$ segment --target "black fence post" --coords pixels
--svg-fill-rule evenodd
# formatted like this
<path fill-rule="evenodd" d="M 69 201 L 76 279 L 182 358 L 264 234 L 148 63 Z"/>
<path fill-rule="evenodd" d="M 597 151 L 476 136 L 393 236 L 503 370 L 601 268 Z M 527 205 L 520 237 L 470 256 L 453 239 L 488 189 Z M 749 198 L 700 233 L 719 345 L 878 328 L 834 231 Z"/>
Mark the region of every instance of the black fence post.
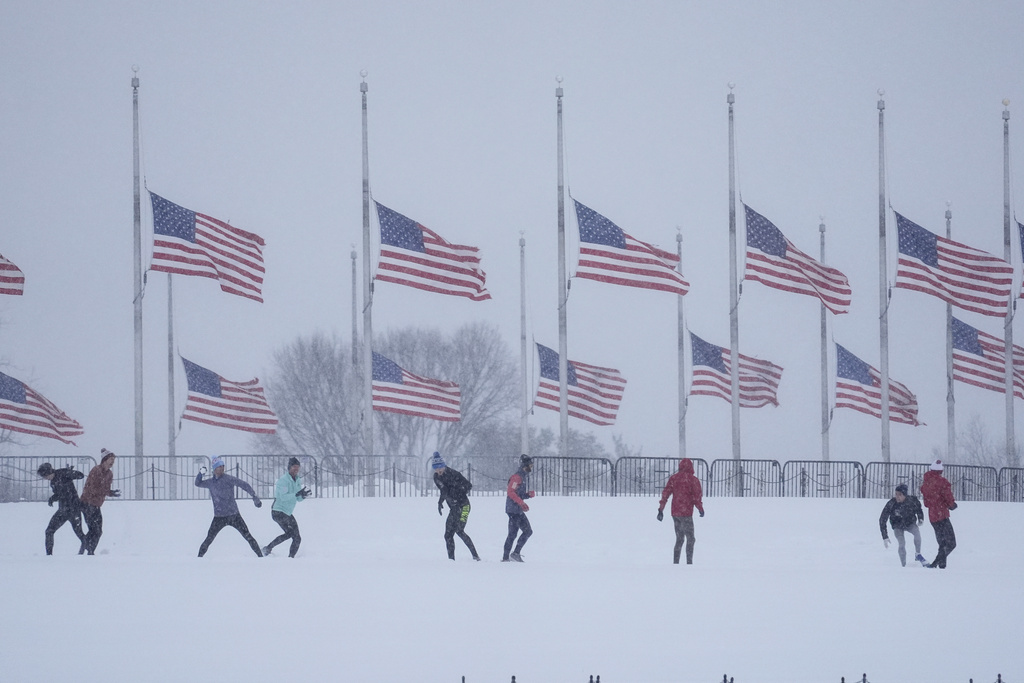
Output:
<path fill-rule="evenodd" d="M 155 480 L 155 464 L 151 464 L 151 501 L 156 499 L 155 493 L 156 489 Z"/>

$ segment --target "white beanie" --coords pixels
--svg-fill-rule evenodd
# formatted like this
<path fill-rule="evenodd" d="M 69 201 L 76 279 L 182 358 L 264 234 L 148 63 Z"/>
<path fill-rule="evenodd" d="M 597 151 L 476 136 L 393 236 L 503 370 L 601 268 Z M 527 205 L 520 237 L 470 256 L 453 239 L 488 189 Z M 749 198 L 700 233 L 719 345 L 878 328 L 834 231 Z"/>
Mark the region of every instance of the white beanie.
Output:
<path fill-rule="evenodd" d="M 941 460 L 937 460 L 928 468 L 932 471 L 943 471 L 943 465 Z"/>

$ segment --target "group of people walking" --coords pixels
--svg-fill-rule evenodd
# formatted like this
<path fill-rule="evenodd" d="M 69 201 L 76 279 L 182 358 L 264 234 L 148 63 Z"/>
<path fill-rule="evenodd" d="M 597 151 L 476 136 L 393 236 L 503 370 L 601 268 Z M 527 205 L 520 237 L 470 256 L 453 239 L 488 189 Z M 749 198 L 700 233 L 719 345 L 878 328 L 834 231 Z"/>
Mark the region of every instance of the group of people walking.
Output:
<path fill-rule="evenodd" d="M 301 465 L 296 457 L 289 458 L 287 470 L 275 483 L 275 499 L 270 514 L 283 532 L 264 547 L 255 540 L 242 517 L 235 498 L 236 487 L 249 495 L 258 509 L 263 504 L 249 483 L 226 473 L 223 459 L 218 456 L 211 461 L 212 476 L 205 478 L 205 466 L 196 476 L 194 486 L 209 489 L 215 513 L 206 537 L 199 547 L 198 556 L 203 557 L 220 531 L 229 525 L 239 532 L 257 557 L 269 556 L 276 547 L 290 540 L 288 556 L 294 559 L 302 539 L 293 513 L 297 503 L 312 495 L 299 476 Z M 943 475 L 942 460 L 936 460 L 925 474 L 920 489 L 938 545 L 938 554 L 930 564 L 922 557 L 920 527 L 925 519 L 921 503 L 904 482 L 896 486 L 894 495 L 884 506 L 878 522 L 885 547 L 890 545 L 887 526 L 891 526 L 897 541 L 900 564 L 906 566 L 906 534 L 913 536 L 916 561 L 929 568 L 946 569 L 947 558 L 957 544 L 949 512 L 957 508 L 950 483 Z M 100 463 L 90 470 L 80 497 L 74 483 L 85 476 L 70 466 L 56 470 L 47 462 L 39 466 L 38 475 L 49 481 L 52 492 L 47 504 L 59 503 L 45 531 L 45 554 L 52 555 L 55 532 L 68 522 L 81 543 L 78 554 L 94 555 L 102 533 L 102 505 L 107 497 L 119 497 L 120 491 L 112 488 L 115 454 L 102 448 Z M 702 487 L 690 459 L 682 458 L 677 472 L 668 478 L 659 502 L 657 520 L 662 522 L 669 497 L 675 533 L 673 563 L 679 564 L 684 546 L 686 564 L 692 564 L 695 544 L 694 509 L 704 518 Z M 462 473 L 448 466 L 439 452 L 434 453 L 430 462 L 439 496 L 437 507 L 440 516 L 446 503 L 449 511 L 445 525 L 444 538 L 448 559 L 455 560 L 455 535 L 461 539 L 477 562 L 481 559 L 466 529 L 471 507 L 468 495 L 473 486 Z M 507 481 L 505 511 L 508 518 L 508 532 L 503 548 L 502 562 L 524 562 L 521 550 L 534 532 L 526 515 L 530 508 L 526 501 L 536 495 L 528 486 L 534 463 L 530 455 L 522 454 L 517 469 Z M 83 532 L 82 517 L 89 530 Z"/>

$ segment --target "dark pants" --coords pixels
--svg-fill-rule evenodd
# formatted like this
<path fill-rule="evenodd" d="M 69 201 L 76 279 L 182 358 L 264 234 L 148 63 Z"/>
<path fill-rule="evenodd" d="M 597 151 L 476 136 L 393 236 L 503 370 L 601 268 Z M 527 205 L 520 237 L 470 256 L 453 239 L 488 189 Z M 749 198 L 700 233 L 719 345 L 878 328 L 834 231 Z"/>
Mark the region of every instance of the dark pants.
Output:
<path fill-rule="evenodd" d="M 673 558 L 674 563 L 679 564 L 681 552 L 685 540 L 686 542 L 686 564 L 692 564 L 694 545 L 695 541 L 693 516 L 673 516 L 676 539 Z"/>
<path fill-rule="evenodd" d="M 446 521 L 444 537 L 449 559 L 455 560 L 455 549 L 454 536 L 457 535 L 463 540 L 474 558 L 479 557 L 474 545 L 469 535 L 465 533 L 465 529 L 470 511 L 470 506 L 468 503 L 463 506 L 454 508 L 450 508 L 448 517 Z"/>
<path fill-rule="evenodd" d="M 932 523 L 939 549 L 932 566 L 945 569 L 947 556 L 955 549 L 956 545 L 955 533 L 949 517 L 948 518 Z"/>
<path fill-rule="evenodd" d="M 284 532 L 269 543 L 267 547 L 268 555 L 273 548 L 291 538 L 292 541 L 289 552 L 289 557 L 295 557 L 298 549 L 301 542 L 301 538 L 297 522 L 293 516 L 277 510 L 272 510 L 272 519 L 281 527 Z"/>
<path fill-rule="evenodd" d="M 47 555 L 52 555 L 55 532 L 61 528 L 66 522 L 70 522 L 73 530 L 80 542 L 84 542 L 86 537 L 81 526 L 81 513 L 78 507 L 66 506 L 60 506 L 58 510 L 53 515 L 45 531 L 45 547 Z"/>
<path fill-rule="evenodd" d="M 263 556 L 259 546 L 255 539 L 253 538 L 240 514 L 221 517 L 214 517 L 206 538 L 200 547 L 198 555 L 200 558 L 204 556 L 213 540 L 224 527 L 229 526 L 236 528 L 243 537 L 249 544 L 255 554 L 259 557 Z"/>
<path fill-rule="evenodd" d="M 513 544 L 515 541 L 517 533 L 522 530 L 519 540 L 515 547 L 514 553 L 519 554 L 521 550 L 533 532 L 526 514 L 522 513 L 507 513 L 509 517 L 508 526 L 508 534 L 504 546 L 503 560 L 508 560 Z"/>
<path fill-rule="evenodd" d="M 97 546 L 102 533 L 103 518 L 100 507 L 90 505 L 86 503 L 82 503 L 82 511 L 88 530 L 83 541 L 80 553 L 84 550 L 90 555 L 94 555 Z"/>

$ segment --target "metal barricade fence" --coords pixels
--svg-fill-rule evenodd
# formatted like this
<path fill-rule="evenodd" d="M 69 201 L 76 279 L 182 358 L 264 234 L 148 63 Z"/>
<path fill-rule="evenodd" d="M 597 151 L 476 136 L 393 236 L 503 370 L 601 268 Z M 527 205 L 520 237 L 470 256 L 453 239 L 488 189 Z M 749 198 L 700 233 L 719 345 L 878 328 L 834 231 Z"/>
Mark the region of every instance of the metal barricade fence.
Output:
<path fill-rule="evenodd" d="M 614 469 L 610 460 L 602 458 L 542 457 L 534 458 L 534 470 L 531 476 L 531 487 L 540 495 L 587 496 L 614 496 Z"/>
<path fill-rule="evenodd" d="M 718 459 L 712 462 L 708 488 L 710 496 L 763 497 L 776 497 L 782 495 L 782 468 L 777 460 L 748 460 Z"/>
<path fill-rule="evenodd" d="M 998 479 L 1000 495 L 1000 500 L 1014 502 L 1024 502 L 1024 468 L 1019 468 L 1005 467 L 1000 469 Z"/>
<path fill-rule="evenodd" d="M 407 497 L 427 495 L 428 491 L 435 487 L 420 467 L 421 459 L 415 456 L 387 456 L 381 455 L 335 456 L 322 456 L 319 463 L 316 496 L 331 498 L 356 497 Z"/>
<path fill-rule="evenodd" d="M 129 456 L 117 455 L 112 469 L 113 481 L 110 488 L 121 490 L 121 500 L 193 500 L 207 498 L 208 494 L 205 490 L 194 486 L 194 478 L 200 467 L 206 466 L 209 470 L 210 459 L 206 456 Z"/>
<path fill-rule="evenodd" d="M 614 470 L 615 486 L 615 495 L 628 496 L 660 495 L 669 477 L 678 471 L 679 459 L 668 457 L 641 457 L 630 456 L 620 458 L 616 461 Z M 706 460 L 691 458 L 694 466 L 694 474 L 702 484 L 702 489 L 706 491 L 708 487 L 710 468 Z"/>
<path fill-rule="evenodd" d="M 508 479 L 518 469 L 520 458 L 516 456 L 457 456 L 446 460 L 447 465 L 457 470 L 469 480 L 473 487 L 470 492 L 469 496 L 504 496 L 506 492 Z M 430 458 L 426 458 L 425 464 L 431 496 L 436 493 L 436 488 L 433 482 L 430 467 Z"/>
<path fill-rule="evenodd" d="M 95 459 L 89 456 L 74 456 L 70 457 L 52 456 L 0 456 L 0 502 L 18 502 L 47 501 L 51 495 L 50 482 L 38 475 L 37 470 L 42 463 L 48 462 L 56 469 L 71 466 L 86 475 L 97 463 Z M 84 482 L 84 478 L 76 484 L 80 494 Z"/>
<path fill-rule="evenodd" d="M 783 465 L 782 476 L 782 497 L 816 497 L 861 498 L 863 490 L 863 467 L 859 462 L 847 461 L 788 461 Z"/>
<path fill-rule="evenodd" d="M 924 473 L 928 471 L 929 465 L 917 463 L 896 463 L 870 462 L 865 467 L 864 477 L 863 498 L 880 498 L 887 499 L 892 497 L 895 487 L 901 483 L 907 483 L 910 495 L 920 496 L 920 488 Z"/>
<path fill-rule="evenodd" d="M 955 499 L 959 501 L 1000 501 L 999 493 L 998 474 L 995 468 L 988 467 L 955 465 L 949 464 L 944 467 L 943 475 L 950 481 Z"/>

